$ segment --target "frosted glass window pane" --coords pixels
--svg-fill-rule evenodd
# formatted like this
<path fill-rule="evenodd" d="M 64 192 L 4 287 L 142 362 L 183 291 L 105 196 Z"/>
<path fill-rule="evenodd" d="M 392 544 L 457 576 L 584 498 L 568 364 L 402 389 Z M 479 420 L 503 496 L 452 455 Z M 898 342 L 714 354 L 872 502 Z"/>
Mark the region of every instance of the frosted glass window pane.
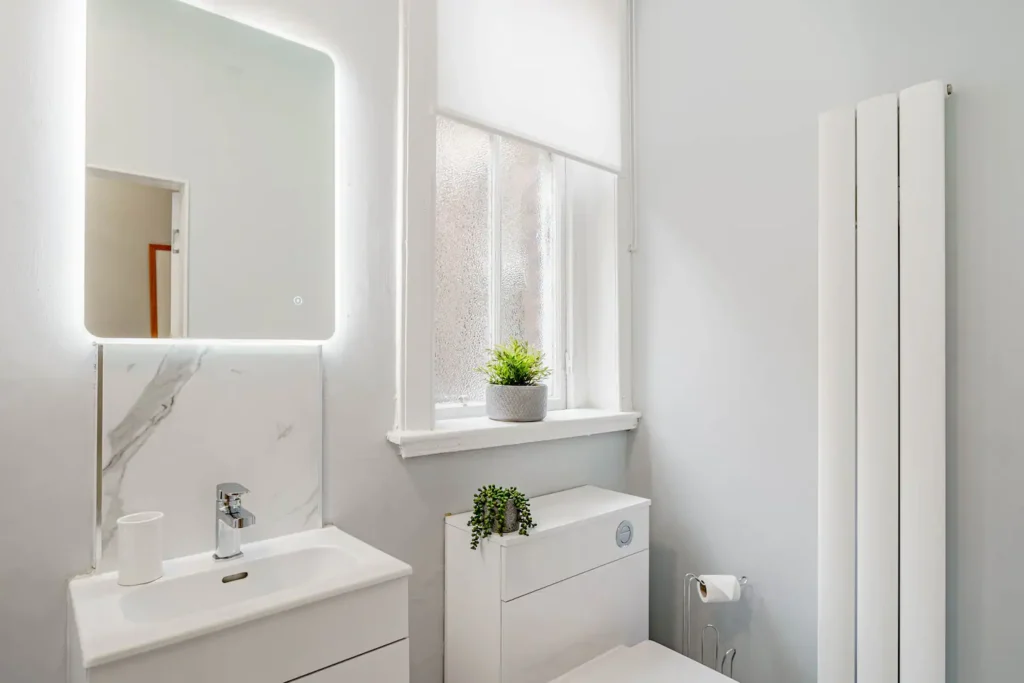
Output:
<path fill-rule="evenodd" d="M 435 260 L 435 325 L 434 384 L 435 402 L 445 404 L 484 400 L 485 380 L 474 370 L 486 361 L 486 351 L 490 344 L 490 260 L 489 199 L 490 139 L 487 133 L 444 119 L 439 119 L 437 134 Z"/>
<path fill-rule="evenodd" d="M 524 339 L 544 350 L 548 365 L 553 363 L 554 335 L 554 274 L 555 186 L 554 163 L 551 154 L 519 142 L 502 138 L 500 144 L 500 165 L 498 181 L 501 212 L 501 341 L 507 341 L 511 336 Z"/>

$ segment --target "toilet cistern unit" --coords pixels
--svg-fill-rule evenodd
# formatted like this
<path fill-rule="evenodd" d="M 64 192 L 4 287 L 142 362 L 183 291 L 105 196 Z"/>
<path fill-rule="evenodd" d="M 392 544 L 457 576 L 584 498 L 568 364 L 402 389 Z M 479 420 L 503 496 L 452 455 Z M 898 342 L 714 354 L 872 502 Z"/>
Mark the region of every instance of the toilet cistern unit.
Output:
<path fill-rule="evenodd" d="M 485 538 L 477 550 L 470 550 L 469 513 L 446 517 L 445 533 L 445 683 L 547 683 L 622 645 L 627 649 L 648 640 L 649 602 L 649 500 L 589 486 L 533 498 L 530 507 L 536 526 L 528 536 L 510 535 Z"/>

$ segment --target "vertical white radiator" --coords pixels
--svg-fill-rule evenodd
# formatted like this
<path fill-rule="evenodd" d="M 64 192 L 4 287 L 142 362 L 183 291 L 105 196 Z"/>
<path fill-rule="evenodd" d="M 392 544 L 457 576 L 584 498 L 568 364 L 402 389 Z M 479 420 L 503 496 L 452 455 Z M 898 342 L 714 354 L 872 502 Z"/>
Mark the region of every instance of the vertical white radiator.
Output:
<path fill-rule="evenodd" d="M 945 215 L 945 84 L 929 83 L 903 91 L 900 96 L 900 680 L 904 683 L 945 682 L 946 591 L 946 494 Z"/>
<path fill-rule="evenodd" d="M 945 679 L 945 117 L 946 85 L 933 82 L 821 115 L 819 123 L 819 572 L 818 681 L 831 683 L 943 683 Z"/>
<path fill-rule="evenodd" d="M 819 125 L 818 359 L 819 536 L 818 549 L 819 594 L 818 617 L 818 682 L 855 683 L 856 483 L 856 178 L 856 114 L 852 108 L 821 114 Z"/>
<path fill-rule="evenodd" d="M 896 95 L 888 95 L 866 101 L 857 106 L 857 462 L 857 670 L 859 682 L 894 683 L 898 680 L 899 591 L 899 285 L 898 116 Z"/>

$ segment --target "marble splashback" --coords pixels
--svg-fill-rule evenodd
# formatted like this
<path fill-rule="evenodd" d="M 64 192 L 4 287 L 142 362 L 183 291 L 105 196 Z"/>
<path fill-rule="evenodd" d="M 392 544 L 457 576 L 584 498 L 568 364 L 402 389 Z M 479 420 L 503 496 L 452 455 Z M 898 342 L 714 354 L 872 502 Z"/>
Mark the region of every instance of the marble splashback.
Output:
<path fill-rule="evenodd" d="M 257 517 L 256 525 L 242 532 L 245 543 L 321 526 L 322 394 L 321 356 L 319 347 L 248 348 L 243 346 L 137 345 L 105 345 L 102 350 L 101 415 L 100 425 L 101 481 L 97 560 L 99 572 L 117 568 L 117 517 L 136 512 L 154 510 L 164 512 L 164 549 L 167 559 L 213 549 L 215 484 L 236 481 L 251 489 L 243 504 Z"/>

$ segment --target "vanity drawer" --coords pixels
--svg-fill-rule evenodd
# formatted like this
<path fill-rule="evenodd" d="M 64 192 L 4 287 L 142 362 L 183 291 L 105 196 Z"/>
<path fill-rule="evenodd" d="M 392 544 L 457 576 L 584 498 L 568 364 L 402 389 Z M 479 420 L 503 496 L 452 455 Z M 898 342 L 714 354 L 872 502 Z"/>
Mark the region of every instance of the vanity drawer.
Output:
<path fill-rule="evenodd" d="M 93 683 L 223 683 L 225 660 L 230 663 L 230 680 L 242 683 L 278 683 L 294 681 L 308 682 L 312 673 L 326 671 L 340 663 L 354 662 L 363 656 L 408 639 L 408 597 L 407 578 L 398 579 L 288 610 L 266 618 L 248 622 L 89 669 L 86 681 Z M 381 679 L 382 683 L 391 683 L 391 679 Z M 408 679 L 394 679 L 400 683 Z"/>
<path fill-rule="evenodd" d="M 301 678 L 295 679 L 291 683 L 364 683 L 368 682 L 379 683 L 408 683 L 410 674 L 408 640 L 406 639 Z"/>
<path fill-rule="evenodd" d="M 533 537 L 521 537 L 514 543 L 502 546 L 501 571 L 502 601 L 510 601 L 569 578 L 649 549 L 649 503 L 645 502 L 590 519 L 562 530 Z"/>

